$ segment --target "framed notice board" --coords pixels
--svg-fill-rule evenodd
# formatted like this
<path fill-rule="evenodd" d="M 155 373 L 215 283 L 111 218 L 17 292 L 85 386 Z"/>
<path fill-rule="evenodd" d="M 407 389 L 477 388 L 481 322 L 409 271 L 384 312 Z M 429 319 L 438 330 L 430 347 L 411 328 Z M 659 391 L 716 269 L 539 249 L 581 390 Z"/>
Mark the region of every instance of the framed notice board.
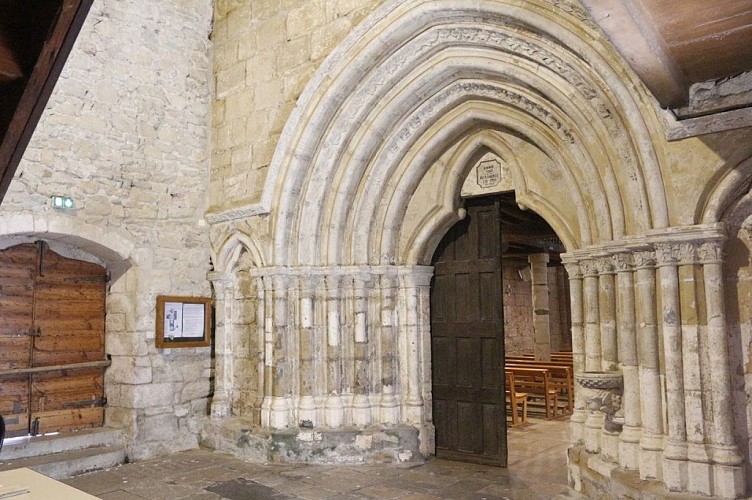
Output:
<path fill-rule="evenodd" d="M 169 296 L 158 296 L 156 311 L 156 347 L 161 348 L 200 347 L 209 346 L 211 341 L 212 310 L 210 298 Z"/>

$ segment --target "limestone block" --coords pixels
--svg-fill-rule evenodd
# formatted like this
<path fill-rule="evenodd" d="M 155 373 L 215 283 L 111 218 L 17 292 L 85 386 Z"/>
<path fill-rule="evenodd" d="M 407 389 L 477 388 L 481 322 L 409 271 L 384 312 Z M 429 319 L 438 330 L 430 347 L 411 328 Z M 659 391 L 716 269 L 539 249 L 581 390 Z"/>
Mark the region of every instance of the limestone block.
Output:
<path fill-rule="evenodd" d="M 131 395 L 131 408 L 162 407 L 166 405 L 170 405 L 176 399 L 175 388 L 175 384 L 171 383 L 158 383 L 154 382 L 147 385 L 136 385 L 124 386 L 122 390 L 126 394 Z"/>
<path fill-rule="evenodd" d="M 111 364 L 106 371 L 106 380 L 111 383 L 130 384 L 149 384 L 152 380 L 152 375 L 150 367 L 137 366 L 134 356 L 122 356 L 114 355 L 112 357 Z"/>
<path fill-rule="evenodd" d="M 145 441 L 162 441 L 166 438 L 173 438 L 178 432 L 178 426 L 177 417 L 173 414 L 160 414 L 145 417 L 142 424 L 139 427 L 139 432 L 138 439 Z"/>

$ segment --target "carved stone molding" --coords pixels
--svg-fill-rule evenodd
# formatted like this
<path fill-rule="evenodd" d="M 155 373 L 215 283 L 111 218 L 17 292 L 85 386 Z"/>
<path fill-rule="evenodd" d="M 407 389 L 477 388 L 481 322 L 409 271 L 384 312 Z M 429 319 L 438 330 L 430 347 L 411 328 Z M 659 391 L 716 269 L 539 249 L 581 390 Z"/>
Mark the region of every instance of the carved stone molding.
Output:
<path fill-rule="evenodd" d="M 639 269 L 654 268 L 656 263 L 656 257 L 654 251 L 638 251 L 633 254 L 633 258 L 635 269 Z"/>
<path fill-rule="evenodd" d="M 631 272 L 635 264 L 634 254 L 624 253 L 617 253 L 611 257 L 614 269 L 617 273 L 626 272 Z"/>
<path fill-rule="evenodd" d="M 597 277 L 599 272 L 598 263 L 597 259 L 584 259 L 579 262 L 580 268 L 584 277 Z"/>
<path fill-rule="evenodd" d="M 582 396 L 585 400 L 588 412 L 593 413 L 599 412 L 604 414 L 604 430 L 613 433 L 621 432 L 624 421 L 622 404 L 623 390 L 623 377 L 621 372 L 583 372 L 575 376 L 577 382 L 582 388 Z"/>
<path fill-rule="evenodd" d="M 722 242 L 716 241 L 701 243 L 697 249 L 697 252 L 700 262 L 704 264 L 711 263 L 719 263 L 723 261 L 723 256 L 724 254 Z"/>

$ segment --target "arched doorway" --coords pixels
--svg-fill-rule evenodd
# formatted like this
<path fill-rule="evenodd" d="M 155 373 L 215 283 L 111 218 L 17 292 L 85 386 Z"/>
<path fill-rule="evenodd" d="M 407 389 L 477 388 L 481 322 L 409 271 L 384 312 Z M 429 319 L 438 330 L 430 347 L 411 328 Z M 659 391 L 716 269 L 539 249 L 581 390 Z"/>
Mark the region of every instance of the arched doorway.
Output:
<path fill-rule="evenodd" d="M 0 413 L 5 418 L 8 436 L 56 432 L 101 426 L 104 420 L 104 368 L 109 365 L 104 354 L 106 285 L 108 274 L 105 268 L 97 264 L 63 256 L 50 249 L 44 241 L 21 244 L 0 251 L 0 308 L 4 317 L 0 327 Z"/>

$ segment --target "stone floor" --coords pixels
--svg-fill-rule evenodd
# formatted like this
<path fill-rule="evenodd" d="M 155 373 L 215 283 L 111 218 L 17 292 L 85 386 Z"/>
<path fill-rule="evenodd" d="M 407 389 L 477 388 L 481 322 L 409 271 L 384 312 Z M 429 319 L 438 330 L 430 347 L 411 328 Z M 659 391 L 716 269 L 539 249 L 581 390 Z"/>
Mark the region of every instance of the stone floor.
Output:
<path fill-rule="evenodd" d="M 508 429 L 509 467 L 505 469 L 437 459 L 432 459 L 421 465 L 352 465 L 342 466 L 262 464 L 245 462 L 227 455 L 202 449 L 189 451 L 81 476 L 65 481 L 70 485 L 106 500 L 165 499 L 218 499 L 241 500 L 266 499 L 402 499 L 424 500 L 437 499 L 526 499 L 580 498 L 567 488 L 566 454 L 568 423 L 564 421 L 531 420 L 530 424 L 520 429 Z"/>

